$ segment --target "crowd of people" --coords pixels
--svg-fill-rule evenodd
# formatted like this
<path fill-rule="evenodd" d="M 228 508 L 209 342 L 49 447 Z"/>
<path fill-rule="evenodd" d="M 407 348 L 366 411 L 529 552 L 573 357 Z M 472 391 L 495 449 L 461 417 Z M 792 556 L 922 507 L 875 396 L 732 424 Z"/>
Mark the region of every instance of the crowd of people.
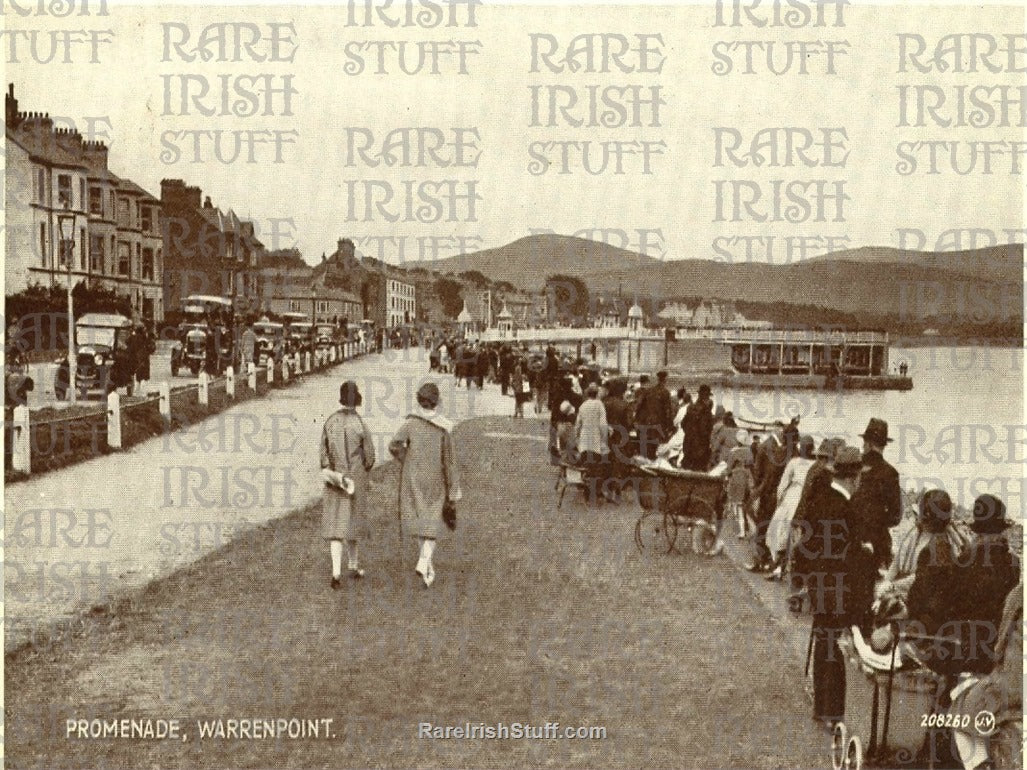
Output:
<path fill-rule="evenodd" d="M 540 352 L 507 344 L 479 344 L 445 340 L 431 352 L 431 369 L 451 374 L 470 389 L 494 381 L 514 401 L 513 416 L 524 417 L 524 405 L 533 401 L 536 415 L 549 414 L 551 463 L 580 470 L 587 499 L 619 501 L 637 464 L 722 475 L 725 491 L 723 526 L 734 526 L 737 536 L 748 540 L 752 558 L 745 567 L 783 585 L 790 608 L 811 617 L 808 667 L 812 663 L 813 717 L 829 728 L 845 718 L 845 639 L 857 636 L 868 650 L 881 654 L 894 649 L 899 660 L 930 669 L 945 683 L 938 709 L 987 709 L 997 716 L 997 729 L 983 748 L 984 736 L 956 731 L 951 742 L 965 767 L 985 767 L 1019 756 L 1022 661 L 1022 592 L 1019 561 L 1006 534 L 1010 524 L 1003 501 L 986 493 L 975 500 L 971 517 L 960 517 L 945 490 L 927 489 L 913 503 L 904 497 L 898 472 L 884 456 L 891 440 L 885 420 L 870 418 L 858 448 L 839 437 L 815 437 L 800 432 L 798 418 L 763 425 L 740 419 L 715 403 L 710 387 L 702 384 L 694 397 L 683 388 L 672 394 L 666 371 L 630 380 L 557 352 L 552 346 Z"/>

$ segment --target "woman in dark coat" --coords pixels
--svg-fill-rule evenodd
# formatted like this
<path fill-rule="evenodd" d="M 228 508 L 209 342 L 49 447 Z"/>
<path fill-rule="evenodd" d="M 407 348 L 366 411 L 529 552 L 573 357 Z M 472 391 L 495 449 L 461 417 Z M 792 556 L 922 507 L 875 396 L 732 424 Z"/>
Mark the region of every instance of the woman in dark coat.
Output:
<path fill-rule="evenodd" d="M 607 395 L 603 402 L 605 407 L 609 434 L 608 441 L 610 456 L 610 476 L 613 488 L 608 491 L 614 500 L 619 498 L 624 479 L 628 478 L 628 466 L 638 447 L 633 445 L 630 435 L 632 429 L 631 408 L 624 398 L 627 385 L 626 379 L 616 378 L 606 382 Z"/>

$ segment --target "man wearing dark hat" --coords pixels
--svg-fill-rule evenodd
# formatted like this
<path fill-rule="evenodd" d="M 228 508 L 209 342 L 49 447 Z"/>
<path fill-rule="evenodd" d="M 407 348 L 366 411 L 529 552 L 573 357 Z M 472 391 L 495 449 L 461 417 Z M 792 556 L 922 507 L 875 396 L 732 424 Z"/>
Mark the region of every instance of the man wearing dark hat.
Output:
<path fill-rule="evenodd" d="M 325 483 L 322 504 L 322 537 L 329 540 L 332 569 L 331 588 L 336 589 L 340 587 L 343 540 L 348 543 L 348 566 L 351 577 L 358 578 L 365 576 L 358 563 L 358 533 L 366 525 L 369 487 L 368 474 L 375 462 L 375 452 L 372 437 L 356 410 L 363 401 L 356 382 L 346 381 L 340 387 L 340 409 L 326 419 L 321 439 L 320 462 Z"/>
<path fill-rule="evenodd" d="M 818 487 L 807 509 L 810 536 L 796 545 L 792 570 L 805 584 L 811 603 L 813 647 L 812 653 L 814 702 L 814 718 L 827 723 L 837 722 L 844 717 L 845 691 L 845 665 L 837 640 L 848 626 L 862 623 L 872 601 L 874 574 L 870 547 L 859 516 L 851 504 L 860 483 L 861 456 L 855 447 L 842 447 L 835 453 L 830 484 Z"/>
<path fill-rule="evenodd" d="M 645 457 L 651 460 L 655 459 L 659 445 L 665 442 L 673 433 L 674 408 L 670 392 L 666 386 L 667 372 L 661 370 L 657 375 L 656 385 L 648 386 L 643 384 L 639 391 L 634 417 L 634 422 L 639 436 L 640 450 Z M 639 381 L 647 383 L 649 378 L 643 376 Z"/>
<path fill-rule="evenodd" d="M 874 560 L 878 568 L 886 568 L 891 560 L 892 543 L 889 529 L 899 524 L 903 514 L 902 498 L 898 471 L 883 458 L 884 447 L 892 440 L 888 437 L 888 424 L 881 419 L 871 418 L 863 435 L 863 465 L 859 488 L 852 501 L 854 509 L 864 518 L 874 551 Z"/>
<path fill-rule="evenodd" d="M 712 450 L 711 439 L 714 423 L 712 394 L 708 384 L 700 384 L 697 399 L 687 407 L 682 423 L 684 437 L 682 449 L 683 455 L 681 464 L 684 469 L 704 472 L 709 469 Z"/>

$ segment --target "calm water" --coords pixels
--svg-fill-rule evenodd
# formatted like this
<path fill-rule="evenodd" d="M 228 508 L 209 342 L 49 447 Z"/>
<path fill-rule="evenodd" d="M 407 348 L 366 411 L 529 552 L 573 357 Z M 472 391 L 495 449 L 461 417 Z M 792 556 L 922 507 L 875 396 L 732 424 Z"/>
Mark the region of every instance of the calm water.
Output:
<path fill-rule="evenodd" d="M 1023 480 L 1027 453 L 1027 429 L 1024 425 L 1023 394 L 1023 351 L 1017 348 L 892 348 L 890 363 L 908 362 L 914 385 L 913 391 L 823 393 L 798 391 L 715 393 L 715 399 L 739 415 L 762 421 L 799 414 L 801 431 L 816 436 L 841 435 L 851 444 L 861 446 L 859 436 L 871 416 L 887 420 L 892 441 L 884 456 L 900 471 L 903 488 L 933 486 L 945 488 L 957 504 L 970 505 L 977 495 L 988 492 L 1005 499 L 1011 516 L 1024 516 Z"/>

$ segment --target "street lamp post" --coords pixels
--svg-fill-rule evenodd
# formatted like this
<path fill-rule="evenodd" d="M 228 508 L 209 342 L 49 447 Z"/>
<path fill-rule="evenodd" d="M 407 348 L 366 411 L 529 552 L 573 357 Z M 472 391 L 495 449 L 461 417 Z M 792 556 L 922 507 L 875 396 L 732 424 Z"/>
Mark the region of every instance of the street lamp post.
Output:
<path fill-rule="evenodd" d="M 77 394 L 77 354 L 75 338 L 75 322 L 73 312 L 72 270 L 74 243 L 75 214 L 69 213 L 70 207 L 69 201 L 65 200 L 64 207 L 65 213 L 57 215 L 61 239 L 61 254 L 67 264 L 67 306 L 69 335 L 68 356 L 68 370 L 69 374 L 68 391 L 68 398 L 71 403 L 75 403 Z"/>

